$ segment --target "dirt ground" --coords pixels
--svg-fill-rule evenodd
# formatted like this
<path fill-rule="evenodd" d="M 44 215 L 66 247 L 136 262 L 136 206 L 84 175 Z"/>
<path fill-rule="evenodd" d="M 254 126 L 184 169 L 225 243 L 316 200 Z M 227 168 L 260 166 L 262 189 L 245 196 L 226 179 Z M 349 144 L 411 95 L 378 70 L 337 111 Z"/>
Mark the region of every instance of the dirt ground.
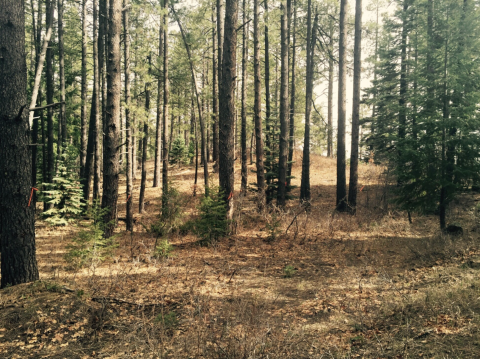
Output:
<path fill-rule="evenodd" d="M 308 212 L 299 206 L 298 199 L 291 200 L 284 211 L 273 209 L 258 212 L 253 193 L 244 198 L 234 194 L 237 207 L 233 234 L 209 246 L 199 246 L 196 235 L 179 231 L 168 236 L 174 252 L 167 258 L 152 257 L 157 238 L 149 229 L 158 220 L 161 188 L 152 188 L 153 163 L 149 163 L 146 213 L 135 213 L 135 231 L 126 233 L 124 222 L 119 222 L 115 241 L 119 244 L 110 258 L 87 268 L 72 270 L 64 258 L 67 248 L 79 227 L 53 228 L 37 221 L 37 255 L 41 281 L 0 290 L 0 358 L 404 358 L 478 358 L 480 354 L 480 261 L 479 218 L 475 209 L 479 196 L 471 193 L 463 194 L 451 205 L 448 222 L 463 226 L 463 235 L 447 236 L 438 231 L 438 217 L 413 215 L 413 223 L 409 224 L 406 213 L 394 210 L 390 202 L 393 195 L 383 168 L 370 164 L 360 165 L 358 210 L 355 216 L 334 212 L 336 163 L 334 159 L 312 156 L 312 206 Z M 183 221 L 193 220 L 197 215 L 203 186 L 198 184 L 197 196 L 193 197 L 194 167 L 171 167 L 170 174 L 185 203 Z M 121 177 L 119 217 L 125 217 L 125 179 Z M 300 187 L 301 154 L 297 154 L 292 183 Z M 135 183 L 134 202 L 138 197 L 140 178 Z M 254 182 L 255 174 L 249 172 L 249 182 Z M 237 190 L 240 168 L 236 168 Z M 199 171 L 199 184 L 204 175 Z"/>

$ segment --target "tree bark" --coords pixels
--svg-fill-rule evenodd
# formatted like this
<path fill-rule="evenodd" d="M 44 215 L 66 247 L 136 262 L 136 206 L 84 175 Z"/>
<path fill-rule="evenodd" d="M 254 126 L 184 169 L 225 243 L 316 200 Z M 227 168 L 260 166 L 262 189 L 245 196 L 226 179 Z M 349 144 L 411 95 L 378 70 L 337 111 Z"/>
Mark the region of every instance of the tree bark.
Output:
<path fill-rule="evenodd" d="M 83 179 L 84 177 L 87 152 L 87 140 L 88 142 L 87 132 L 88 128 L 87 123 L 87 54 L 87 43 L 88 39 L 87 26 L 87 0 L 82 0 L 82 45 L 81 78 L 81 128 L 80 151 L 80 178 Z"/>
<path fill-rule="evenodd" d="M 314 75 L 313 66 L 314 61 L 313 60 L 315 47 L 317 26 L 318 18 L 318 14 L 315 14 L 314 24 L 312 29 L 311 20 L 311 0 L 309 0 L 307 20 L 307 62 L 306 85 L 305 119 L 305 126 L 304 143 L 302 165 L 302 171 L 300 195 L 301 202 L 309 202 L 311 198 L 310 187 L 310 131 L 311 113 L 313 90 L 313 79 Z"/>
<path fill-rule="evenodd" d="M 150 87 L 149 89 L 150 84 L 147 83 L 145 86 L 145 110 L 146 116 L 144 124 L 144 131 L 143 129 L 144 134 L 143 138 L 142 155 L 142 170 L 140 191 L 139 200 L 139 213 L 145 213 L 145 193 L 147 172 L 146 167 L 147 156 L 148 136 L 149 128 L 148 123 L 148 119 L 150 108 Z M 151 63 L 151 59 L 149 56 L 149 60 Z"/>
<path fill-rule="evenodd" d="M 162 108 L 162 80 L 160 75 L 157 81 L 157 103 L 155 143 L 155 163 L 154 172 L 153 187 L 157 187 L 160 185 L 161 171 L 160 163 L 161 161 L 161 130 Z M 159 28 L 159 34 L 158 57 L 159 61 L 156 63 L 160 64 L 160 60 L 162 60 L 163 54 L 163 28 L 161 25 Z M 160 23 L 162 23 L 162 15 L 160 18 Z"/>
<path fill-rule="evenodd" d="M 104 149 L 103 153 L 104 155 L 103 164 L 104 168 L 103 175 L 103 185 L 102 208 L 109 208 L 104 217 L 104 222 L 106 226 L 104 234 L 105 238 L 111 237 L 116 224 L 118 192 L 119 167 L 118 160 L 118 135 L 120 112 L 121 78 L 120 53 L 120 38 L 122 15 L 122 5 L 121 0 L 110 0 L 110 4 L 108 22 L 108 33 L 107 82 L 107 93 Z"/>
<path fill-rule="evenodd" d="M 345 142 L 346 110 L 346 54 L 347 32 L 346 22 L 347 6 L 347 0 L 341 0 L 340 6 L 339 47 L 339 69 L 338 92 L 338 124 L 337 147 L 337 178 L 336 201 L 336 209 L 341 212 L 346 211 L 347 207 L 346 175 Z"/>
<path fill-rule="evenodd" d="M 32 190 L 32 161 L 29 143 L 29 128 L 28 113 L 25 109 L 27 102 L 27 70 L 25 50 L 25 16 L 24 1 L 0 0 L 0 58 L 0 154 L 0 167 L 2 171 L 0 178 L 0 225 L 1 277 L 0 288 L 38 280 L 39 276 L 35 252 L 35 207 L 28 204 Z"/>
<path fill-rule="evenodd" d="M 65 95 L 65 76 L 64 33 L 63 26 L 64 4 L 64 0 L 58 0 L 58 34 L 59 64 L 60 90 L 60 102 L 61 102 L 59 114 L 59 131 L 57 153 L 61 154 L 62 149 L 65 145 L 67 138 L 66 112 Z"/>
<path fill-rule="evenodd" d="M 224 23 L 224 19 L 222 15 L 222 10 L 223 0 L 216 0 L 217 20 L 216 18 L 217 28 L 217 72 L 218 94 L 215 95 L 219 101 L 221 81 L 222 77 L 223 61 L 222 55 L 223 49 Z M 213 161 L 215 162 L 214 166 L 214 170 L 217 171 L 219 164 L 219 107 L 217 107 L 214 135 L 213 138 L 213 147 L 214 157 Z"/>
<path fill-rule="evenodd" d="M 49 183 L 53 183 L 55 169 L 54 142 L 53 108 L 51 106 L 47 111 L 47 136 L 48 140 L 47 149 L 47 177 L 45 182 Z M 49 44 L 46 53 L 46 98 L 48 104 L 53 103 L 54 90 L 53 55 L 53 51 Z M 55 0 L 47 0 L 46 5 L 47 6 L 46 15 L 47 29 L 53 27 L 54 19 L 54 14 Z M 45 203 L 45 209 L 49 209 L 53 207 L 53 205 Z"/>
<path fill-rule="evenodd" d="M 247 183 L 248 179 L 247 164 L 247 136 L 246 132 L 247 118 L 246 110 L 247 88 L 247 68 L 248 46 L 248 24 L 243 26 L 242 47 L 242 76 L 241 99 L 241 194 L 246 196 L 247 192 Z M 248 0 L 243 0 L 243 23 L 247 23 L 247 4 Z M 256 8 L 258 0 L 254 0 L 254 9 Z M 255 94 L 255 102 L 256 100 L 256 92 Z"/>
<path fill-rule="evenodd" d="M 216 30 L 214 15 L 215 5 L 212 5 L 212 11 L 211 20 L 213 28 L 212 29 L 212 138 L 212 156 L 213 156 L 212 160 L 214 163 L 214 172 L 216 171 L 216 167 L 218 164 L 218 98 L 218 92 L 217 88 L 218 82 L 218 75 L 217 56 L 218 52 L 216 46 L 216 38 L 218 33 Z"/>
<path fill-rule="evenodd" d="M 165 13 L 163 20 L 163 30 L 164 32 L 163 37 L 164 41 L 163 62 L 163 108 L 162 131 L 162 215 L 166 216 L 168 209 L 168 143 L 167 139 L 168 123 L 167 125 L 168 117 L 169 95 L 168 51 L 168 0 L 164 0 L 163 4 Z"/>
<path fill-rule="evenodd" d="M 354 61 L 353 97 L 352 120 L 352 133 L 351 146 L 350 171 L 348 201 L 349 209 L 353 215 L 356 213 L 358 182 L 359 140 L 359 133 L 360 127 L 359 123 L 360 119 L 360 98 L 361 66 L 362 18 L 362 0 L 356 0 L 355 23 Z"/>
<path fill-rule="evenodd" d="M 281 6 L 280 8 L 282 13 L 281 18 L 281 54 L 280 58 L 281 62 L 281 73 L 280 96 L 280 112 L 279 116 L 280 120 L 279 155 L 278 172 L 278 181 L 277 206 L 284 207 L 286 203 L 286 185 L 287 163 L 288 142 L 287 137 L 288 109 L 288 12 L 286 4 L 285 5 L 286 0 L 282 0 Z"/>
<path fill-rule="evenodd" d="M 328 74 L 328 91 L 327 114 L 327 157 L 333 157 L 333 91 L 334 71 L 333 48 L 334 24 L 331 18 L 329 25 L 329 45 Z"/>
<path fill-rule="evenodd" d="M 261 209 L 265 203 L 265 179 L 264 156 L 263 137 L 262 133 L 261 98 L 261 76 L 260 65 L 259 14 L 259 9 L 258 0 L 254 0 L 254 82 L 254 92 L 255 96 L 254 101 L 254 114 L 256 149 L 256 166 L 258 203 Z"/>
<path fill-rule="evenodd" d="M 219 184 L 224 193 L 224 199 L 228 206 L 228 217 L 232 218 L 233 214 L 234 176 L 234 136 L 235 114 L 235 98 L 234 94 L 236 74 L 236 55 L 237 35 L 236 31 L 237 25 L 237 0 L 227 0 L 225 14 L 225 27 L 223 53 L 223 70 L 221 78 L 220 93 L 219 99 L 220 105 L 219 132 Z"/>
<path fill-rule="evenodd" d="M 296 56 L 296 32 L 297 10 L 295 0 L 293 3 L 294 10 L 293 35 L 292 50 L 291 73 L 291 85 L 290 108 L 289 113 L 290 117 L 289 126 L 289 147 L 288 156 L 287 185 L 287 190 L 290 190 L 292 173 L 293 161 L 294 148 L 295 142 L 295 103 L 296 99 L 295 94 L 296 89 L 295 84 L 295 78 Z"/>
<path fill-rule="evenodd" d="M 130 108 L 131 96 L 130 73 L 130 54 L 129 11 L 128 7 L 129 5 L 128 0 L 124 0 L 124 8 L 127 8 L 123 13 L 124 39 L 124 64 L 125 98 L 125 117 L 126 139 L 126 198 L 126 230 L 133 231 L 133 199 L 132 196 L 133 192 L 132 153 L 132 144 L 131 127 Z M 158 125 L 158 119 L 157 121 L 157 127 Z"/>
<path fill-rule="evenodd" d="M 271 132 L 271 112 L 270 89 L 270 77 L 269 42 L 269 35 L 268 0 L 264 0 L 264 35 L 265 57 L 265 118 L 266 128 L 265 145 L 266 149 L 265 154 L 266 155 L 265 166 L 267 170 L 265 181 L 266 182 L 265 189 L 265 199 L 267 204 L 270 203 L 273 198 L 271 186 L 271 176 L 267 173 L 272 170 L 272 163 L 271 159 L 272 153 L 271 148 L 272 144 L 270 132 Z"/>

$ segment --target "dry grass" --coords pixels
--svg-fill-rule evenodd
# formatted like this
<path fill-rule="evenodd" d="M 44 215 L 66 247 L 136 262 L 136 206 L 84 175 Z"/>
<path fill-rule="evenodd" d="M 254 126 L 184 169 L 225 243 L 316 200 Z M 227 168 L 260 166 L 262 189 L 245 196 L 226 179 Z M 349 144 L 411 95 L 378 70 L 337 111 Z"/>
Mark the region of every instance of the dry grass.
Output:
<path fill-rule="evenodd" d="M 146 192 L 148 204 L 146 214 L 137 214 L 134 234 L 126 233 L 123 222 L 119 224 L 117 240 L 119 244 L 114 256 L 100 265 L 76 271 L 68 271 L 63 256 L 76 228 L 52 229 L 39 222 L 37 232 L 39 264 L 42 282 L 4 289 L 0 293 L 0 353 L 7 358 L 41 357 L 182 358 L 475 358 L 480 350 L 479 322 L 480 286 L 476 264 L 480 259 L 477 218 L 474 210 L 475 198 L 470 194 L 462 196 L 449 212 L 450 219 L 464 226 L 464 236 L 446 237 L 439 232 L 436 217 L 414 216 L 414 224 L 409 224 L 405 213 L 389 208 L 389 181 L 382 168 L 371 165 L 360 165 L 359 208 L 356 216 L 334 213 L 335 183 L 335 160 L 312 156 L 312 206 L 308 213 L 293 200 L 285 210 L 258 212 L 253 197 L 237 198 L 235 234 L 209 247 L 198 247 L 195 235 L 174 233 L 168 238 L 174 246 L 174 257 L 163 259 L 152 258 L 155 236 L 147 231 L 158 218 L 161 189 L 151 188 L 151 177 Z M 188 200 L 183 212 L 185 221 L 195 217 L 200 196 L 193 197 L 193 168 L 172 169 L 175 186 Z M 298 157 L 292 184 L 300 185 L 300 166 Z M 284 269 L 288 264 L 295 268 L 293 276 L 286 279 Z M 120 217 L 124 216 L 125 204 L 120 200 Z M 278 224 L 278 233 L 271 230 L 273 224 Z M 200 184 L 197 193 L 204 191 Z"/>

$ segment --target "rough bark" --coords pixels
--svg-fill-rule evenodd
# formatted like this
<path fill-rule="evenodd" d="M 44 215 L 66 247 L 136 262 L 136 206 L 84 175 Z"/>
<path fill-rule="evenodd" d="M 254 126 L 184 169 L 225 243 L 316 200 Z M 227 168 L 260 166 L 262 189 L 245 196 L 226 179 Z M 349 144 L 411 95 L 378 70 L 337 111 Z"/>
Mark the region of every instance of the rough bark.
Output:
<path fill-rule="evenodd" d="M 310 130 L 311 114 L 313 90 L 313 76 L 314 78 L 313 60 L 315 45 L 318 16 L 316 13 L 313 28 L 311 24 L 311 0 L 309 0 L 307 20 L 307 61 L 306 84 L 305 120 L 304 146 L 303 150 L 302 167 L 301 187 L 300 192 L 300 198 L 301 202 L 309 202 L 311 197 L 310 188 Z"/>
<path fill-rule="evenodd" d="M 346 54 L 347 32 L 346 22 L 347 6 L 347 0 L 341 0 L 340 6 L 339 45 L 339 69 L 338 92 L 338 124 L 337 147 L 337 178 L 336 201 L 336 209 L 341 212 L 347 210 L 346 170 L 345 136 L 346 116 Z"/>
<path fill-rule="evenodd" d="M 212 160 L 214 163 L 214 172 L 218 163 L 218 110 L 218 92 L 217 88 L 218 82 L 218 75 L 217 56 L 218 52 L 216 46 L 216 40 L 218 32 L 216 30 L 214 15 L 215 5 L 213 5 L 211 18 L 212 26 L 213 26 L 212 31 L 212 138 Z"/>
<path fill-rule="evenodd" d="M 264 0 L 264 35 L 265 57 L 265 118 L 266 128 L 265 145 L 266 149 L 265 154 L 266 156 L 265 165 L 267 169 L 271 169 L 271 144 L 270 130 L 271 124 L 271 112 L 270 89 L 270 70 L 269 47 L 268 5 L 268 1 Z M 266 187 L 265 191 L 266 203 L 270 203 L 272 199 L 271 186 L 271 176 L 266 176 Z"/>
<path fill-rule="evenodd" d="M 0 57 L 0 167 L 2 171 L 0 178 L 0 225 L 1 277 L 0 288 L 38 280 L 39 276 L 35 253 L 35 207 L 28 204 L 32 189 L 31 178 L 32 166 L 30 148 L 28 112 L 25 108 L 27 103 L 27 71 L 25 49 L 25 10 L 23 1 L 0 0 Z"/>
<path fill-rule="evenodd" d="M 221 80 L 219 101 L 220 105 L 219 132 L 219 182 L 221 190 L 223 190 L 225 202 L 228 204 L 228 217 L 231 218 L 233 214 L 234 176 L 234 136 L 235 114 L 235 99 L 234 95 L 236 74 L 236 55 L 237 35 L 236 31 L 237 23 L 237 0 L 226 0 L 223 57 L 223 70 Z"/>
<path fill-rule="evenodd" d="M 357 202 L 358 180 L 359 144 L 359 133 L 360 127 L 359 123 L 360 119 L 360 97 L 361 65 L 362 16 L 362 0 L 356 0 L 355 23 L 354 62 L 353 86 L 352 119 L 352 133 L 351 146 L 350 171 L 348 201 L 349 210 L 355 215 Z"/>
<path fill-rule="evenodd" d="M 120 112 L 121 78 L 120 51 L 120 38 L 122 15 L 122 5 L 121 0 L 110 0 L 108 23 L 107 87 L 108 91 L 106 106 L 105 125 L 104 153 L 103 164 L 104 168 L 103 175 L 103 185 L 102 208 L 109 208 L 104 217 L 104 222 L 106 226 L 104 234 L 106 238 L 112 236 L 116 221 L 117 213 L 118 187 L 119 172 L 118 153 L 118 135 Z"/>

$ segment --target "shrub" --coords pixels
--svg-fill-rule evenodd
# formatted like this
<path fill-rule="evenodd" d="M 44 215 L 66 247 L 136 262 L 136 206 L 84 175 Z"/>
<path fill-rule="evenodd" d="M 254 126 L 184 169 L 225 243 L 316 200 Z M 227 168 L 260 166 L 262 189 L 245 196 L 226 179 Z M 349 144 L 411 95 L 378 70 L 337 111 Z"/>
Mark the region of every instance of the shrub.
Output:
<path fill-rule="evenodd" d="M 208 196 L 204 196 L 201 202 L 199 209 L 200 215 L 195 224 L 195 231 L 204 243 L 209 243 L 227 235 L 229 231 L 229 224 L 230 222 L 227 218 L 227 205 L 224 200 L 222 191 L 217 187 L 210 187 Z"/>
<path fill-rule="evenodd" d="M 166 239 L 164 239 L 156 246 L 154 256 L 157 258 L 169 258 L 173 256 L 173 253 L 174 249 L 171 243 Z"/>
<path fill-rule="evenodd" d="M 43 183 L 44 190 L 40 192 L 40 200 L 52 205 L 52 208 L 42 213 L 45 221 L 55 226 L 67 225 L 78 217 L 83 211 L 84 203 L 82 202 L 83 196 L 82 186 L 74 168 L 74 160 L 77 150 L 71 146 L 65 148 L 58 162 L 58 167 L 57 174 L 53 179 L 53 183 Z"/>
<path fill-rule="evenodd" d="M 103 222 L 104 215 L 108 212 L 108 208 L 102 209 L 98 201 L 95 201 L 93 205 L 89 209 L 87 213 L 91 221 L 84 230 L 80 231 L 74 239 L 73 237 L 73 243 L 67 246 L 67 252 L 65 256 L 66 261 L 75 267 L 80 268 L 89 265 L 94 265 L 106 259 L 117 245 L 114 241 L 114 237 L 106 238 L 103 237 L 104 231 L 107 224 Z"/>
<path fill-rule="evenodd" d="M 187 154 L 187 150 L 184 141 L 182 137 L 177 137 L 172 144 L 172 148 L 169 154 L 169 160 L 170 164 L 181 164 L 185 163 Z"/>

